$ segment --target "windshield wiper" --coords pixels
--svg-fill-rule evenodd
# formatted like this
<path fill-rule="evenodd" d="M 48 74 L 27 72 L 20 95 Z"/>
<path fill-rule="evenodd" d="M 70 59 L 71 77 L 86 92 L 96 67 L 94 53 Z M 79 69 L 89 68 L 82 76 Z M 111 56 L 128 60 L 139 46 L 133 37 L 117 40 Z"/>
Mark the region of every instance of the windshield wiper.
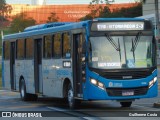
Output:
<path fill-rule="evenodd" d="M 135 51 L 133 50 L 134 51 L 130 50 L 133 52 L 133 57 L 135 62 Z M 134 40 L 132 38 L 132 49 L 134 46 Z"/>
<path fill-rule="evenodd" d="M 136 48 L 139 42 L 141 34 L 142 34 L 142 32 L 138 32 L 136 36 L 134 41 L 131 43 L 133 44 L 131 50 L 132 52 L 135 51 Z"/>
<path fill-rule="evenodd" d="M 119 51 L 120 60 L 121 62 L 121 55 L 120 46 L 119 37 L 118 40 L 118 46 L 116 43 L 110 36 L 109 34 L 105 34 L 106 36 L 106 37 L 113 47 L 118 51 Z"/>
<path fill-rule="evenodd" d="M 118 41 L 118 46 L 116 43 L 110 36 L 109 34 L 105 34 L 106 36 L 106 37 L 113 47 L 118 51 L 120 51 L 120 45 Z"/>

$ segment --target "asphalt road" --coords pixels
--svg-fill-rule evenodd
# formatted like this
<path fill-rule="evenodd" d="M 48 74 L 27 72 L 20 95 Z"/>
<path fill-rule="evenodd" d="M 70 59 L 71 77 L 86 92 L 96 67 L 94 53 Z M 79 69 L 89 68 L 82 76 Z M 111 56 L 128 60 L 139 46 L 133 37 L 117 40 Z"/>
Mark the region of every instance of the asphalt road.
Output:
<path fill-rule="evenodd" d="M 75 120 L 126 120 L 144 120 L 142 119 L 149 120 L 159 120 L 160 114 L 160 108 L 154 108 L 153 105 L 156 102 L 160 101 L 160 92 L 158 97 L 157 98 L 145 99 L 137 100 L 133 103 L 131 108 L 121 108 L 120 104 L 118 102 L 114 101 L 83 101 L 80 106 L 80 107 L 73 111 L 74 110 L 69 110 L 67 106 L 64 102 L 63 100 L 57 99 L 53 99 L 39 98 L 38 101 L 29 101 L 25 102 L 20 100 L 20 98 L 19 93 L 6 90 L 0 90 L 0 109 L 1 113 L 6 111 L 12 113 L 12 118 L 10 118 L 11 120 L 14 119 L 22 119 L 21 114 L 22 116 L 22 113 L 39 113 L 38 120 L 42 120 L 46 119 L 48 120 L 52 119 L 58 120 L 56 119 Z M 139 115 L 144 116 L 142 115 L 147 115 L 144 117 L 139 117 Z M 22 118 L 25 119 L 29 119 L 31 120 L 31 118 Z M 21 115 L 18 117 L 15 115 Z M 8 119 L 9 118 L 2 118 L 4 119 Z M 148 115 L 154 115 L 152 116 L 148 117 L 150 116 Z M 18 113 L 20 114 L 15 114 Z"/>

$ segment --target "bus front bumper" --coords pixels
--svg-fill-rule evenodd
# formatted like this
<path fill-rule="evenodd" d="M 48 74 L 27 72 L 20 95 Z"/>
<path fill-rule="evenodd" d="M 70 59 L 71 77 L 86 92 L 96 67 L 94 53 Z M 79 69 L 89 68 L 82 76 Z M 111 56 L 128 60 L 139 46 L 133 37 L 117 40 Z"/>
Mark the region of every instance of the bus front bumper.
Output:
<path fill-rule="evenodd" d="M 84 99 L 87 100 L 127 100 L 134 99 L 149 98 L 156 97 L 158 94 L 158 82 L 157 80 L 155 84 L 154 82 L 154 85 L 149 88 L 148 86 L 138 87 L 133 87 L 129 88 L 131 87 L 125 88 L 108 88 L 102 89 L 92 84 L 90 84 L 88 90 L 87 95 L 84 95 Z"/>

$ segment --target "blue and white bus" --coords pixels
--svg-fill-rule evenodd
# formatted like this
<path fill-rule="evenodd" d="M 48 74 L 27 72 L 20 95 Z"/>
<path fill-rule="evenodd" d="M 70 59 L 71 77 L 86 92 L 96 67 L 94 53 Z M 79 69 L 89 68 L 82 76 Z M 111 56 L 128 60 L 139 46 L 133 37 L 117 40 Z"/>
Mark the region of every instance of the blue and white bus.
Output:
<path fill-rule="evenodd" d="M 97 19 L 80 22 L 70 23 L 51 23 L 33 26 L 27 28 L 22 32 L 4 36 L 3 41 L 3 86 L 14 91 L 19 91 L 22 100 L 27 100 L 29 99 L 36 100 L 38 96 L 65 98 L 68 102 L 69 107 L 73 108 L 82 100 L 116 100 L 120 103 L 122 107 L 130 107 L 132 103 L 135 99 L 148 98 L 156 97 L 158 93 L 157 68 L 156 65 L 156 42 L 151 22 L 147 20 L 138 18 L 97 18 Z"/>

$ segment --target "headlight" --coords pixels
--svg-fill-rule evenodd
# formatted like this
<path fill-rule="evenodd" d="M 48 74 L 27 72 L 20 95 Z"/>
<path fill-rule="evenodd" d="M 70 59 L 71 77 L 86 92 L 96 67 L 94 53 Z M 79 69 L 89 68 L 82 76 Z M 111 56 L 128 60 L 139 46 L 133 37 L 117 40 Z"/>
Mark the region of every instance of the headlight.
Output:
<path fill-rule="evenodd" d="M 156 77 L 153 79 L 155 84 L 156 80 L 157 82 L 157 77 Z"/>
<path fill-rule="evenodd" d="M 157 78 L 156 76 L 155 78 L 150 81 L 149 84 L 149 88 L 151 88 L 154 84 L 155 82 L 156 84 Z"/>
<path fill-rule="evenodd" d="M 91 79 L 91 83 L 95 85 L 97 85 L 97 80 L 93 79 Z"/>
<path fill-rule="evenodd" d="M 90 78 L 91 83 L 100 88 L 104 90 L 105 88 L 104 84 L 96 80 L 91 78 L 91 80 Z"/>
<path fill-rule="evenodd" d="M 98 82 L 98 87 L 103 88 L 104 88 L 104 85 L 100 82 Z"/>

